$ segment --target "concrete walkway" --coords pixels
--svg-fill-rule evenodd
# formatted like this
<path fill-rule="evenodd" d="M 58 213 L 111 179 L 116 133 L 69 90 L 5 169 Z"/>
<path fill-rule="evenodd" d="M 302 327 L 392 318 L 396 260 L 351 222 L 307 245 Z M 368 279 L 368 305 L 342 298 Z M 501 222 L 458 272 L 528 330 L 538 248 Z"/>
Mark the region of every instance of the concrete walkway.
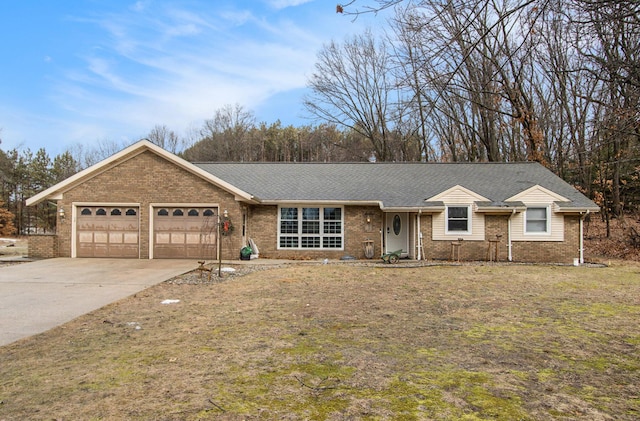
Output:
<path fill-rule="evenodd" d="M 50 329 L 115 301 L 122 299 L 166 280 L 194 269 L 198 266 L 197 261 L 185 260 L 92 259 L 56 258 L 12 265 L 0 266 L 0 346 L 6 345 L 15 341 Z"/>

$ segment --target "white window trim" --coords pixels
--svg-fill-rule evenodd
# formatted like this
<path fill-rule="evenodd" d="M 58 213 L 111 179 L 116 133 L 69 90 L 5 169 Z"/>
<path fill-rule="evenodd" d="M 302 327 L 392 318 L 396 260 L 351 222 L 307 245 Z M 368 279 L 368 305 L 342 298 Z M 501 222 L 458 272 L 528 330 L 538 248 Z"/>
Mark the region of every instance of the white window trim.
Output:
<path fill-rule="evenodd" d="M 343 206 L 325 205 L 304 205 L 293 204 L 289 205 L 279 205 L 277 210 L 278 214 L 277 221 L 277 250 L 303 250 L 307 251 L 312 250 L 322 250 L 343 251 L 345 246 L 345 211 Z M 320 216 L 320 233 L 311 235 L 306 234 L 302 234 L 302 218 L 303 208 L 318 208 Z M 324 208 L 337 208 L 341 209 L 341 220 L 340 218 L 341 232 L 338 234 L 323 234 L 324 218 Z M 286 233 L 282 234 L 280 230 L 281 228 L 281 208 L 298 208 L 298 233 L 294 234 Z M 306 236 L 320 237 L 320 247 L 313 248 L 300 246 L 301 241 L 298 242 L 298 247 L 280 247 L 280 241 L 281 237 L 289 237 L 292 236 L 296 236 L 300 239 Z M 341 247 L 322 247 L 324 236 L 329 237 L 340 237 L 341 241 Z"/>
<path fill-rule="evenodd" d="M 472 227 L 473 216 L 472 211 L 472 205 L 465 205 L 461 204 L 461 205 L 452 204 L 445 206 L 445 234 L 453 236 L 460 235 L 472 235 L 473 230 Z M 448 227 L 449 227 L 449 222 L 448 209 L 451 208 L 467 208 L 467 220 L 468 222 L 466 231 L 462 231 L 454 230 L 450 231 Z"/>
<path fill-rule="evenodd" d="M 527 208 L 524 213 L 523 226 L 523 234 L 526 236 L 534 236 L 538 237 L 543 236 L 551 236 L 551 212 L 550 205 L 535 205 L 527 205 Z M 546 227 L 544 232 L 531 232 L 527 230 L 528 221 L 527 216 L 527 212 L 529 208 L 536 209 L 546 209 Z"/>

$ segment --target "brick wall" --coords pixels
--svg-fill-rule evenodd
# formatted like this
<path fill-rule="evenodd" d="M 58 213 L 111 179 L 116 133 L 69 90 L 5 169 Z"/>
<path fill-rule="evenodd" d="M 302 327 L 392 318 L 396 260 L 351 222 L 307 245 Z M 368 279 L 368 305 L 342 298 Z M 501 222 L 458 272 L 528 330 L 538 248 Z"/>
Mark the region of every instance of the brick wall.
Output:
<path fill-rule="evenodd" d="M 149 207 L 151 203 L 178 204 L 192 203 L 197 204 L 219 204 L 221 212 L 226 208 L 236 229 L 231 235 L 222 237 L 222 259 L 238 259 L 242 243 L 242 208 L 233 195 L 215 186 L 190 172 L 179 167 L 152 152 L 147 151 L 106 170 L 65 193 L 59 204 L 63 206 L 67 215 L 65 222 L 58 220 L 58 234 L 60 238 L 58 255 L 63 256 L 71 256 L 71 227 L 75 222 L 71 220 L 71 206 L 73 202 L 112 203 L 140 203 L 140 246 L 141 258 L 149 258 L 149 229 L 150 223 Z"/>
<path fill-rule="evenodd" d="M 382 223 L 382 213 L 378 207 L 353 206 L 344 206 L 344 213 L 345 228 L 344 237 L 344 250 L 278 250 L 277 246 L 278 214 L 278 206 L 252 206 L 249 210 L 249 219 L 248 236 L 254 240 L 260 251 L 260 257 L 286 259 L 298 259 L 302 260 L 327 258 L 332 259 L 338 259 L 346 255 L 353 256 L 359 259 L 365 259 L 364 246 L 363 242 L 367 240 L 373 240 L 374 248 L 374 260 L 381 255 L 380 240 L 380 231 Z M 367 222 L 367 214 L 370 218 L 370 222 Z"/>
<path fill-rule="evenodd" d="M 28 242 L 28 256 L 31 258 L 52 258 L 58 256 L 58 235 L 30 235 Z"/>

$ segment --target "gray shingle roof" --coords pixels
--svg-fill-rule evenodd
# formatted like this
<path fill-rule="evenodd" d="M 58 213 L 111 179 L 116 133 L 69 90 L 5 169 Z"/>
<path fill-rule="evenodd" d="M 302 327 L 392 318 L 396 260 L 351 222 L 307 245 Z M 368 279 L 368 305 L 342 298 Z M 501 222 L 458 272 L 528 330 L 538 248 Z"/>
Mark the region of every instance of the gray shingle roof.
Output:
<path fill-rule="evenodd" d="M 560 178 L 538 163 L 194 163 L 198 167 L 265 202 L 291 201 L 362 202 L 382 202 L 384 208 L 398 208 L 407 207 L 426 208 L 425 200 L 453 187 L 459 185 L 485 197 L 491 202 L 499 203 L 535 185 L 539 185 L 565 197 L 571 201 L 566 207 L 596 209 L 597 205 Z"/>

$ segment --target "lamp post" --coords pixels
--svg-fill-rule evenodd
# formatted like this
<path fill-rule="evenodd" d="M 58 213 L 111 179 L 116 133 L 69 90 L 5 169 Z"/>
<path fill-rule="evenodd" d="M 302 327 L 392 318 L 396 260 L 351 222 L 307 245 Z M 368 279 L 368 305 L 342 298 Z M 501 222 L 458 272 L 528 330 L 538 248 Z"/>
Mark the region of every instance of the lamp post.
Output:
<path fill-rule="evenodd" d="M 217 231 L 218 253 L 218 274 L 219 278 L 222 278 L 221 266 L 222 262 L 222 228 L 223 220 L 220 216 L 219 208 L 218 210 L 217 221 Z M 228 212 L 226 208 L 223 213 L 225 221 L 228 217 Z"/>

